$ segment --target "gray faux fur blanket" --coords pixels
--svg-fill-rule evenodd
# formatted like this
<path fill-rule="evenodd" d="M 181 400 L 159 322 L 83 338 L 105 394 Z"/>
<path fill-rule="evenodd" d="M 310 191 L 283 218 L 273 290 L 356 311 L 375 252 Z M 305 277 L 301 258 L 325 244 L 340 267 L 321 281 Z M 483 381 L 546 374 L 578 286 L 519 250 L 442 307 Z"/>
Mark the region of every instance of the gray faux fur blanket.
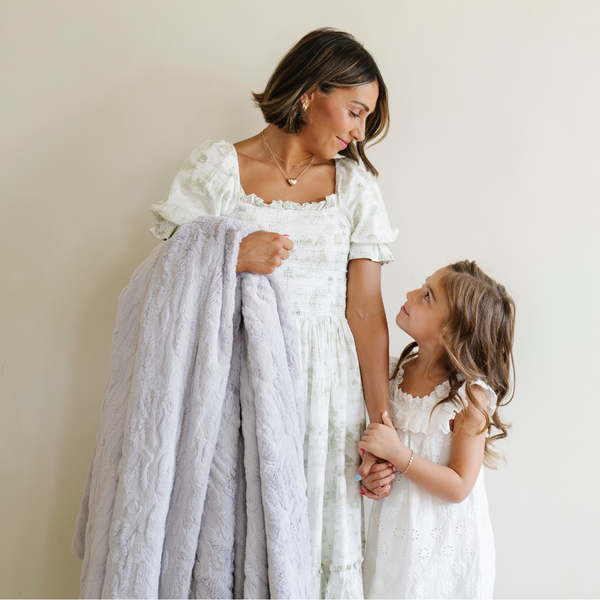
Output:
<path fill-rule="evenodd" d="M 137 270 L 120 297 L 108 381 L 99 430 L 73 542 L 73 552 L 82 559 L 81 592 L 82 598 L 307 598 L 310 593 L 310 548 L 303 458 L 304 412 L 299 389 L 299 361 L 294 327 L 278 277 L 235 273 L 239 242 L 254 229 L 232 218 L 203 217 L 181 228 L 172 239 L 158 246 Z"/>

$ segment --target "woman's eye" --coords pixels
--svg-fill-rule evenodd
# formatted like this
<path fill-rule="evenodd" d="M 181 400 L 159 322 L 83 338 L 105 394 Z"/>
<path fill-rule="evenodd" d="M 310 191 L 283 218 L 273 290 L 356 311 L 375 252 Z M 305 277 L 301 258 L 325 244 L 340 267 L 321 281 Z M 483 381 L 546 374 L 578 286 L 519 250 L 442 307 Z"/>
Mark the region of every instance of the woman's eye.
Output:
<path fill-rule="evenodd" d="M 429 291 L 427 291 L 424 296 L 427 301 L 431 300 L 430 299 L 430 296 Z"/>
<path fill-rule="evenodd" d="M 349 111 L 352 116 L 356 118 L 359 118 L 359 114 L 357 113 L 352 112 L 354 111 Z"/>

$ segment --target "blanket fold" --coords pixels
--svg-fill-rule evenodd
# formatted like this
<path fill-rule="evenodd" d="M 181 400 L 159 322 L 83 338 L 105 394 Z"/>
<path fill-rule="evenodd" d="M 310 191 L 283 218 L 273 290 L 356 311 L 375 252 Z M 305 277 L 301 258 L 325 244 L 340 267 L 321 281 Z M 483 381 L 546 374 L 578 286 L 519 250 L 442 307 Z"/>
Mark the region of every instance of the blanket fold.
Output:
<path fill-rule="evenodd" d="M 82 559 L 81 596 L 85 598 L 157 598 L 310 597 L 310 552 L 303 459 L 304 411 L 300 394 L 300 366 L 294 326 L 278 275 L 235 274 L 239 242 L 254 229 L 238 220 L 205 216 L 179 229 L 172 239 L 158 246 L 137 270 L 120 296 L 109 374 L 100 425 L 74 538 L 73 551 Z"/>

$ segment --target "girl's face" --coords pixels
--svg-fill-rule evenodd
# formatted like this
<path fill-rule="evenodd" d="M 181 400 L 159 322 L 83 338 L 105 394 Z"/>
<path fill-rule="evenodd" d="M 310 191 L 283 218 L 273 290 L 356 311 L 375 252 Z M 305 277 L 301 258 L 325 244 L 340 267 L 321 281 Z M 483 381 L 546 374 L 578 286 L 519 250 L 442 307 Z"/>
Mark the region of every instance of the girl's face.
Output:
<path fill-rule="evenodd" d="M 449 315 L 449 307 L 447 299 L 440 285 L 440 280 L 446 269 L 440 269 L 428 278 L 421 288 L 407 293 L 407 301 L 401 308 L 396 318 L 397 325 L 417 342 L 420 347 L 430 346 L 439 344 L 443 327 Z"/>
<path fill-rule="evenodd" d="M 366 119 L 375 109 L 379 93 L 378 83 L 374 81 L 366 84 L 350 88 L 336 88 L 331 92 L 327 94 L 318 89 L 309 92 L 303 96 L 307 104 L 307 125 L 299 135 L 303 140 L 307 151 L 322 158 L 331 159 L 353 141 L 358 142 L 364 140 Z"/>

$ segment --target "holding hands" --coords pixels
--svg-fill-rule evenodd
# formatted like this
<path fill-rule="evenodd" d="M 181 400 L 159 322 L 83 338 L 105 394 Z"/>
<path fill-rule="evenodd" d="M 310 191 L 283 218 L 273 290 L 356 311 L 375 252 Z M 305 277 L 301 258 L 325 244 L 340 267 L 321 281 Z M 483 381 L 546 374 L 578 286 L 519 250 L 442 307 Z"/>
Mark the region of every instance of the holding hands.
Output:
<path fill-rule="evenodd" d="M 363 489 L 361 493 L 370 499 L 379 500 L 389 495 L 391 490 L 391 483 L 395 476 L 396 468 L 392 461 L 402 445 L 386 410 L 382 416 L 383 424 L 375 423 L 369 424 L 358 446 L 363 461 L 356 477 L 362 479 Z M 378 462 L 382 459 L 388 462 Z"/>
<path fill-rule="evenodd" d="M 403 446 L 399 439 L 391 420 L 386 410 L 382 415 L 383 424 L 375 423 L 370 423 L 358 445 L 359 448 L 371 453 L 380 458 L 391 462 L 395 457 L 399 449 Z"/>

